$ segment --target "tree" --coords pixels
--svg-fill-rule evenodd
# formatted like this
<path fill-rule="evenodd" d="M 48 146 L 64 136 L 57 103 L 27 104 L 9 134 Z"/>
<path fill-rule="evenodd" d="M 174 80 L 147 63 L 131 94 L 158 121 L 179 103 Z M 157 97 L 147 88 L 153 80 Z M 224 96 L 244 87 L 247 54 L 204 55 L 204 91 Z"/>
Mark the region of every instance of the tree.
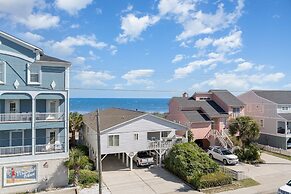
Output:
<path fill-rule="evenodd" d="M 231 136 L 235 137 L 238 142 L 239 146 L 239 149 L 236 149 L 235 152 L 238 156 L 240 160 L 241 161 L 245 161 L 253 163 L 254 162 L 260 161 L 260 156 L 259 149 L 256 144 L 256 142 L 258 139 L 260 134 L 259 133 L 259 126 L 256 121 L 251 118 L 247 116 L 242 116 L 244 117 L 239 117 L 230 121 L 229 128 L 229 132 Z"/>
<path fill-rule="evenodd" d="M 255 120 L 254 121 L 251 117 L 245 116 L 241 116 L 243 117 L 237 117 L 237 118 L 230 121 L 229 127 L 229 131 L 230 135 L 235 136 L 240 143 L 242 147 L 244 147 L 248 146 L 252 143 L 255 143 L 257 139 L 258 141 L 260 129 L 259 131 L 259 126 Z"/>
<path fill-rule="evenodd" d="M 90 170 L 92 169 L 92 164 L 89 159 L 88 156 L 84 155 L 84 152 L 79 149 L 74 148 L 70 150 L 69 159 L 69 160 L 65 162 L 65 166 L 72 170 L 73 170 L 73 183 L 74 185 L 78 185 L 78 183 L 80 175 L 80 171 L 81 169 Z"/>
<path fill-rule="evenodd" d="M 194 136 L 192 131 L 190 130 L 186 131 L 188 132 L 188 136 L 187 139 L 188 137 L 188 142 L 193 142 L 194 140 Z"/>
<path fill-rule="evenodd" d="M 72 135 L 71 138 L 71 145 L 74 147 L 76 143 L 76 132 L 78 131 L 82 128 L 83 122 L 83 115 L 77 112 L 72 112 L 74 113 L 70 113 L 69 118 L 69 130 Z"/>

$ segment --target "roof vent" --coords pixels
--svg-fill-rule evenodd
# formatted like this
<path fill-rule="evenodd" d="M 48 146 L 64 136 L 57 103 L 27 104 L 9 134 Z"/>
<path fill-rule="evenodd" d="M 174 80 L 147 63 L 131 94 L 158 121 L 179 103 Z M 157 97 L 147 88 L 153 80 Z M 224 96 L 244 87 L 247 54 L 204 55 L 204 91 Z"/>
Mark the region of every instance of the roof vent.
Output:
<path fill-rule="evenodd" d="M 188 97 L 188 93 L 186 92 L 185 91 L 182 95 L 182 97 L 187 98 Z"/>

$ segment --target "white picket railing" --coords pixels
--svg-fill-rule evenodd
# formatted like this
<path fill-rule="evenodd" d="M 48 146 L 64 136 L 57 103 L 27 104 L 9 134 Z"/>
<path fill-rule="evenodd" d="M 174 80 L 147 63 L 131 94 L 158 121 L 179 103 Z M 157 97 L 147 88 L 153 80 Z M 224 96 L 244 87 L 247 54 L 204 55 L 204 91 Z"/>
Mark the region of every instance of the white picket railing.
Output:
<path fill-rule="evenodd" d="M 171 138 L 173 139 L 168 139 L 153 141 L 148 141 L 148 149 L 152 150 L 159 149 L 167 149 L 171 148 L 174 144 L 179 143 L 184 143 L 188 141 L 187 138 Z"/>
<path fill-rule="evenodd" d="M 36 153 L 40 154 L 41 153 L 45 153 L 60 152 L 64 152 L 65 145 L 60 143 L 55 143 L 57 144 L 46 144 L 36 145 Z"/>
<path fill-rule="evenodd" d="M 4 113 L 0 114 L 0 122 L 30 122 L 32 118 L 32 113 Z"/>
<path fill-rule="evenodd" d="M 53 121 L 57 120 L 61 121 L 64 120 L 64 113 L 62 112 L 58 112 L 56 113 L 36 113 L 36 121 Z"/>
<path fill-rule="evenodd" d="M 14 156 L 19 155 L 31 154 L 32 152 L 32 146 L 30 145 L 26 145 L 28 146 L 18 146 L 4 147 L 0 147 L 0 157 Z"/>

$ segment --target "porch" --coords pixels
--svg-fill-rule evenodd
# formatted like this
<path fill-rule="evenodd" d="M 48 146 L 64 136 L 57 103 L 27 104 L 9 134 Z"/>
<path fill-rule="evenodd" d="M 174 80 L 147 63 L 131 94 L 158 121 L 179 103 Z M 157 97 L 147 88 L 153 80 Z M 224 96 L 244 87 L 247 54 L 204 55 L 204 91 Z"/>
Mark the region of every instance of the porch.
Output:
<path fill-rule="evenodd" d="M 34 147 L 33 142 L 31 129 L 23 129 L 21 130 L 14 130 L 0 131 L 0 157 L 18 156 L 23 155 L 29 155 L 44 154 L 64 152 L 65 150 L 65 138 L 64 129 L 36 129 L 36 139 Z"/>

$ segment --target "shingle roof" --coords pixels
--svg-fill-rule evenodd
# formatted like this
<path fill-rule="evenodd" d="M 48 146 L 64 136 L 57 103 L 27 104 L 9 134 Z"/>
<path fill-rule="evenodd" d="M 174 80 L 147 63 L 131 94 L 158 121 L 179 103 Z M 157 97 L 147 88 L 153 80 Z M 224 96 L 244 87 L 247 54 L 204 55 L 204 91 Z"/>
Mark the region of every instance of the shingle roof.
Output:
<path fill-rule="evenodd" d="M 279 114 L 280 116 L 289 121 L 291 120 L 291 113 L 283 113 Z"/>
<path fill-rule="evenodd" d="M 230 106 L 242 106 L 246 105 L 242 102 L 235 96 L 227 90 L 209 90 L 209 92 L 215 95 L 222 101 L 227 105 Z"/>
<path fill-rule="evenodd" d="M 129 110 L 113 108 L 108 109 L 104 110 L 103 110 L 99 112 L 100 124 L 100 131 L 104 130 L 117 125 L 125 122 L 138 117 L 146 114 L 146 113 L 138 111 Z M 91 129 L 96 130 L 97 130 L 97 125 L 96 112 L 92 112 L 87 114 L 86 113 L 83 117 L 83 120 Z"/>
<path fill-rule="evenodd" d="M 204 114 L 203 113 L 203 112 L 198 110 L 196 111 L 182 111 L 183 115 L 184 114 L 188 121 L 195 123 L 196 122 L 206 122 L 211 120 Z"/>
<path fill-rule="evenodd" d="M 291 104 L 291 91 L 277 90 L 253 90 L 254 93 L 259 96 L 266 99 L 276 103 L 279 104 Z"/>
<path fill-rule="evenodd" d="M 206 101 L 196 101 L 192 98 L 174 97 L 172 99 L 178 102 L 179 105 L 181 110 L 184 111 L 196 111 L 201 110 L 204 112 L 199 114 L 205 114 L 209 117 L 211 118 L 224 117 L 228 117 L 228 114 L 218 105 L 213 101 L 212 100 Z M 198 117 L 197 119 L 199 119 Z"/>
<path fill-rule="evenodd" d="M 54 62 L 70 63 L 67 61 L 63 60 L 53 57 L 43 54 L 40 55 L 40 60 L 39 61 Z"/>

